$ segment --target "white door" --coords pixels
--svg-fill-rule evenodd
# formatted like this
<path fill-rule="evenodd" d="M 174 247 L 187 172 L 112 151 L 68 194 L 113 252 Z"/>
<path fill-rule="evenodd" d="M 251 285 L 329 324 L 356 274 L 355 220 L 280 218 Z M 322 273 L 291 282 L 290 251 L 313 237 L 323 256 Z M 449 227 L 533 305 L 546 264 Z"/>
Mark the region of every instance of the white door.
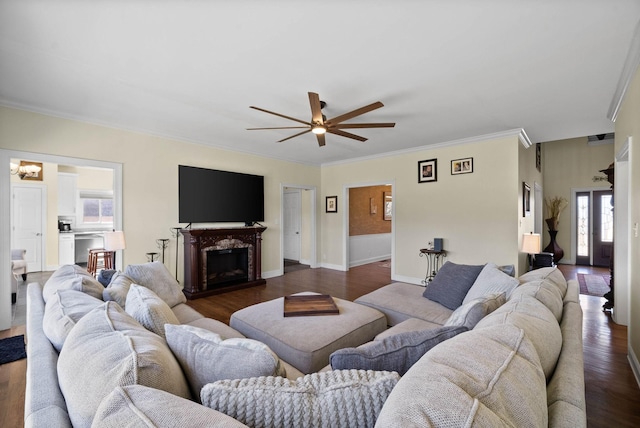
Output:
<path fill-rule="evenodd" d="M 45 188 L 38 186 L 30 186 L 12 185 L 12 209 L 11 213 L 12 233 L 12 249 L 26 249 L 27 272 L 38 272 L 43 271 L 43 198 L 45 195 Z"/>
<path fill-rule="evenodd" d="M 299 188 L 294 190 L 285 190 L 283 197 L 283 254 L 285 259 L 299 261 L 300 259 L 300 235 L 301 213 L 301 196 Z"/>

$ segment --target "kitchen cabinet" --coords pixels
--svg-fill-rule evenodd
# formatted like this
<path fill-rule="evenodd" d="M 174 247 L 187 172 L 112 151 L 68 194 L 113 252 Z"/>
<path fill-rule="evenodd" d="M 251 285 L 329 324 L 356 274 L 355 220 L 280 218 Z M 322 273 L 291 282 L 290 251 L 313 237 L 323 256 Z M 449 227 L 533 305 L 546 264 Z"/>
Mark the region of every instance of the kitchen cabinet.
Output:
<path fill-rule="evenodd" d="M 75 237 L 73 233 L 59 233 L 59 244 L 58 261 L 59 265 L 75 264 Z"/>
<path fill-rule="evenodd" d="M 77 174 L 69 173 L 58 173 L 58 216 L 76 216 L 77 192 Z"/>

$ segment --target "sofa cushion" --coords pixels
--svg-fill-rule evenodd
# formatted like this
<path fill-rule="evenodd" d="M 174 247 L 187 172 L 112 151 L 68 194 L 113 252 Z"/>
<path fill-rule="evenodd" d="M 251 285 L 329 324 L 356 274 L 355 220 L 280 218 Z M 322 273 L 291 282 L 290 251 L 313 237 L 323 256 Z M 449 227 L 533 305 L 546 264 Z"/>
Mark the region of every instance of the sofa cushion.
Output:
<path fill-rule="evenodd" d="M 189 388 L 178 363 L 163 339 L 143 327 L 114 302 L 106 302 L 83 317 L 71 331 L 59 355 L 58 364 L 59 385 L 65 399 L 71 420 L 74 426 L 81 427 L 89 426 L 102 400 L 118 386 L 140 384 L 163 390 L 184 398 L 191 398 Z"/>
<path fill-rule="evenodd" d="M 545 280 L 538 280 L 525 283 L 516 288 L 510 297 L 510 300 L 519 298 L 523 296 L 529 296 L 534 298 L 544 304 L 553 314 L 558 322 L 561 320 L 563 311 L 563 305 L 564 305 L 560 290 L 554 285 L 552 283 Z"/>
<path fill-rule="evenodd" d="M 444 325 L 447 326 L 464 326 L 469 329 L 473 329 L 477 323 L 487 315 L 494 311 L 506 302 L 505 292 L 499 294 L 491 294 L 474 299 L 456 309 Z"/>
<path fill-rule="evenodd" d="M 140 286 L 136 284 L 131 284 L 127 298 L 126 312 L 130 315 L 146 328 L 164 338 L 165 336 L 165 324 L 178 324 L 180 323 L 169 306 L 152 291 L 145 287 Z"/>
<path fill-rule="evenodd" d="M 563 298 L 567 291 L 567 282 L 561 271 L 556 267 L 546 267 L 527 272 L 518 278 L 521 284 L 528 283 L 526 282 L 545 280 L 556 286 L 559 290 L 561 295 Z"/>
<path fill-rule="evenodd" d="M 423 296 L 430 300 L 437 302 L 450 309 L 454 310 L 461 305 L 467 293 L 475 281 L 484 266 L 485 265 L 467 265 L 457 264 L 447 261 L 440 269 L 431 282 L 426 285 Z"/>
<path fill-rule="evenodd" d="M 504 293 L 508 296 L 520 283 L 517 279 L 505 273 L 494 263 L 488 263 L 482 270 L 467 293 L 463 301 L 463 304 L 467 303 L 472 300 L 481 297 L 491 294 L 497 294 Z"/>
<path fill-rule="evenodd" d="M 186 298 L 182 291 L 182 288 L 167 269 L 163 263 L 157 261 L 136 265 L 128 265 L 124 273 L 132 279 L 134 283 L 141 285 L 150 289 L 154 292 L 171 307 L 175 306 L 178 304 L 186 302 Z"/>
<path fill-rule="evenodd" d="M 61 290 L 56 291 L 49 299 L 45 307 L 43 323 L 43 329 L 46 336 L 57 351 L 60 352 L 67 337 L 71 330 L 81 318 L 92 310 L 105 303 L 98 299 L 82 292 L 74 290 Z"/>
<path fill-rule="evenodd" d="M 202 403 L 208 407 L 218 410 L 250 426 L 261 427 L 280 427 L 285 426 L 308 427 L 373 427 L 387 397 L 398 381 L 399 377 L 398 373 L 357 370 L 340 370 L 309 374 L 294 381 L 279 377 L 268 377 L 228 380 L 220 381 L 205 385 L 201 393 Z"/>
<path fill-rule="evenodd" d="M 108 428 L 129 426 L 160 427 L 245 427 L 245 425 L 222 413 L 185 399 L 160 390 L 139 385 L 131 385 L 116 388 L 102 401 L 93 420 L 92 428 Z"/>
<path fill-rule="evenodd" d="M 134 281 L 123 273 L 118 271 L 112 275 L 111 280 L 103 292 L 103 301 L 114 301 L 120 305 L 121 307 L 126 309 L 126 299 L 130 286 Z"/>
<path fill-rule="evenodd" d="M 522 329 L 537 351 L 544 373 L 547 379 L 552 375 L 562 348 L 562 334 L 558 323 L 552 313 L 539 301 L 529 296 L 524 295 L 513 298 L 507 303 L 483 319 L 476 326 L 476 330 L 492 326 L 514 325 Z"/>
<path fill-rule="evenodd" d="M 165 325 L 167 342 L 180 364 L 186 376 L 194 396 L 198 397 L 203 386 L 208 383 L 223 379 L 235 379 L 264 376 L 286 376 L 286 373 L 277 355 L 271 351 L 267 345 L 251 339 L 239 338 L 224 339 L 219 335 L 203 329 L 186 325 L 172 325 Z"/>
<path fill-rule="evenodd" d="M 451 316 L 452 310 L 436 302 L 422 297 L 424 291 L 424 287 L 413 284 L 399 282 L 395 282 L 382 287 L 356 299 L 355 303 L 365 305 L 375 309 L 385 314 L 388 325 L 394 326 L 411 318 L 416 318 L 424 320 L 440 326 Z"/>
<path fill-rule="evenodd" d="M 46 282 L 43 289 L 43 298 L 46 303 L 57 290 L 70 289 L 83 292 L 101 300 L 104 288 L 97 280 L 84 269 L 76 265 L 63 265 L 54 272 Z"/>
<path fill-rule="evenodd" d="M 479 330 L 475 329 L 446 341 L 433 349 L 417 362 L 398 383 L 386 401 L 377 421 L 377 427 L 418 427 L 435 426 L 458 427 L 548 427 L 546 383 L 535 348 L 523 330 L 513 325 L 500 325 Z"/>
<path fill-rule="evenodd" d="M 356 348 L 345 348 L 332 353 L 330 357 L 331 366 L 333 370 L 352 369 L 394 371 L 402 375 L 427 352 L 440 343 L 458 334 L 468 330 L 467 326 L 452 326 L 426 330 L 401 333 L 364 344 Z"/>
<path fill-rule="evenodd" d="M 419 331 L 435 329 L 442 327 L 442 325 L 433 323 L 429 321 L 422 320 L 417 318 L 410 318 L 378 334 L 373 340 L 381 340 L 387 337 L 401 333 L 416 331 Z"/>

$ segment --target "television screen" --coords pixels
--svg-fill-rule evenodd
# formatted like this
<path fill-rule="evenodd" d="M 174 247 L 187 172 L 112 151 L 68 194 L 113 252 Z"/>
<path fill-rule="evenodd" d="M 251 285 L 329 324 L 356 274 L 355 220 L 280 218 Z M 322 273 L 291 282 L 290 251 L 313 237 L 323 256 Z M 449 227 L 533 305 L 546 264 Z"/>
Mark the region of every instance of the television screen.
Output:
<path fill-rule="evenodd" d="M 231 222 L 244 222 L 251 225 L 255 222 L 264 221 L 264 176 L 179 165 L 179 223 L 188 223 Z"/>

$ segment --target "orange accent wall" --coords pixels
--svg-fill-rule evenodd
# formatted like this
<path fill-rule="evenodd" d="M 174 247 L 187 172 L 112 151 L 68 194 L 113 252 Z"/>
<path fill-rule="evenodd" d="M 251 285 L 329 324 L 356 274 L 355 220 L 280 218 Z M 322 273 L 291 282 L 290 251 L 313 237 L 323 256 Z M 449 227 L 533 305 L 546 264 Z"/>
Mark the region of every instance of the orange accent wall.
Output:
<path fill-rule="evenodd" d="M 349 236 L 373 234 L 391 233 L 391 221 L 384 219 L 384 193 L 391 194 L 391 186 L 383 185 L 377 186 L 349 188 Z M 372 214 L 371 204 L 372 200 L 376 212 Z"/>

